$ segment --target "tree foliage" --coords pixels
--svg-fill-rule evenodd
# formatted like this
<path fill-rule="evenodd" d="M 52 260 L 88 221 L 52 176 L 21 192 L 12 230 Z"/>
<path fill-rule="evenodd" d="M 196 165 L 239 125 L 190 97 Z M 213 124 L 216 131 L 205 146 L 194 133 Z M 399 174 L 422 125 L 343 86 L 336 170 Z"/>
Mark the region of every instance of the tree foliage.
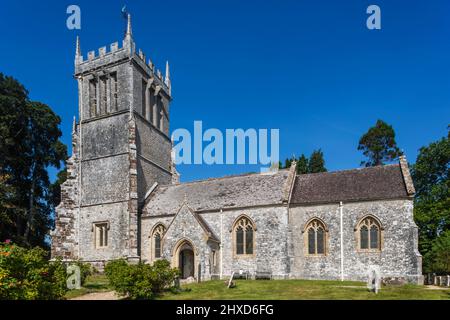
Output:
<path fill-rule="evenodd" d="M 0 240 L 8 238 L 13 239 L 16 243 L 27 246 L 47 246 L 45 238 L 52 225 L 51 215 L 53 207 L 52 201 L 53 197 L 47 170 L 50 166 L 59 168 L 62 161 L 66 159 L 66 147 L 59 139 L 62 134 L 59 128 L 61 120 L 47 105 L 29 100 L 27 90 L 16 79 L 0 74 L 0 215 Z"/>
<path fill-rule="evenodd" d="M 280 165 L 280 168 L 283 169 L 289 168 L 294 160 L 297 162 L 296 170 L 298 174 L 315 173 L 322 172 L 326 172 L 327 170 L 325 166 L 325 162 L 323 153 L 320 148 L 319 150 L 314 150 L 308 159 L 304 154 L 297 158 L 294 156 L 291 158 L 285 160 L 284 166 Z"/>
<path fill-rule="evenodd" d="M 423 268 L 425 272 L 439 272 L 443 263 L 437 263 L 444 254 L 442 243 L 437 246 L 438 242 L 444 241 L 446 235 L 450 229 L 450 182 L 449 178 L 450 162 L 450 140 L 447 136 L 420 149 L 416 162 L 412 167 L 412 175 L 416 190 L 414 214 L 415 220 L 419 228 L 419 249 L 423 257 Z"/>
<path fill-rule="evenodd" d="M 67 291 L 66 282 L 66 268 L 60 260 L 49 262 L 46 251 L 41 248 L 37 247 L 30 249 L 23 248 L 8 242 L 9 243 L 0 243 L 0 300 L 6 299 L 11 300 L 46 300 L 61 299 Z"/>
<path fill-rule="evenodd" d="M 307 157 L 303 154 L 298 158 L 297 163 L 297 173 L 300 174 L 305 174 L 309 172 L 309 161 Z"/>
<path fill-rule="evenodd" d="M 363 153 L 368 159 L 361 162 L 361 165 L 365 165 L 367 167 L 381 165 L 394 160 L 401 155 L 401 151 L 397 146 L 395 139 L 395 133 L 393 127 L 381 120 L 377 120 L 375 126 L 370 128 L 359 140 L 358 150 L 362 151 Z"/>
<path fill-rule="evenodd" d="M 313 152 L 310 157 L 308 163 L 308 171 L 309 173 L 313 173 L 326 172 L 327 170 L 325 167 L 325 163 L 323 155 L 323 152 L 319 149 L 314 151 Z"/>
<path fill-rule="evenodd" d="M 434 272 L 444 274 L 450 274 L 450 230 L 447 230 L 441 234 L 433 243 L 431 248 L 431 252 L 429 255 L 430 261 L 428 262 L 430 265 L 430 269 Z"/>

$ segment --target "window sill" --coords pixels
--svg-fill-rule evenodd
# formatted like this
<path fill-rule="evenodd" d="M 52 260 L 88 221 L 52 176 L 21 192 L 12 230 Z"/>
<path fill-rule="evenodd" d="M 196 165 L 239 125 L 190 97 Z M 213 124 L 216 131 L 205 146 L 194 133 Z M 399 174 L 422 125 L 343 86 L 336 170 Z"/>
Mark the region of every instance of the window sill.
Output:
<path fill-rule="evenodd" d="M 235 254 L 232 256 L 236 259 L 249 259 L 254 258 L 257 256 L 254 254 Z"/>
<path fill-rule="evenodd" d="M 357 249 L 357 252 L 360 253 L 380 253 L 383 251 L 379 249 Z"/>
<path fill-rule="evenodd" d="M 327 254 L 305 254 L 306 257 L 317 258 L 327 257 Z"/>

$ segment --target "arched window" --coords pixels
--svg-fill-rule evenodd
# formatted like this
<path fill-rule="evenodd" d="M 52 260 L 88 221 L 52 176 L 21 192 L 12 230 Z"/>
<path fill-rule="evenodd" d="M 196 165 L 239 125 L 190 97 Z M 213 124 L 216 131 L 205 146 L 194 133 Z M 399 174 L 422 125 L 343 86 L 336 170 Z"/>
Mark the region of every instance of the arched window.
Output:
<path fill-rule="evenodd" d="M 356 229 L 358 242 L 358 246 L 359 250 L 366 251 L 376 251 L 381 250 L 382 227 L 378 221 L 374 217 L 370 216 L 362 219 L 359 223 Z"/>
<path fill-rule="evenodd" d="M 305 229 L 307 239 L 306 243 L 307 247 L 307 253 L 310 255 L 326 255 L 326 247 L 327 229 L 324 223 L 318 219 L 312 219 L 307 225 Z"/>
<path fill-rule="evenodd" d="M 164 234 L 165 230 L 165 228 L 161 223 L 154 228 L 152 236 L 153 248 L 153 259 L 157 259 L 161 258 L 162 252 L 162 238 Z"/>
<path fill-rule="evenodd" d="M 242 217 L 236 222 L 234 227 L 235 239 L 235 251 L 236 255 L 252 255 L 254 252 L 254 234 L 255 228 L 253 224 L 250 219 L 246 217 Z"/>

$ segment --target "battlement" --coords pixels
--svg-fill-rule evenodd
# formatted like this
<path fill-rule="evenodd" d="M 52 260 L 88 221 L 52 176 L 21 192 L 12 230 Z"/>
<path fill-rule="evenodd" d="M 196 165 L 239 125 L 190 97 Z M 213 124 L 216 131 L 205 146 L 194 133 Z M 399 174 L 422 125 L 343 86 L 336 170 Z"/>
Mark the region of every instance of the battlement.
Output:
<path fill-rule="evenodd" d="M 154 78 L 159 85 L 164 88 L 164 90 L 170 97 L 171 91 L 170 74 L 168 68 L 168 64 L 166 64 L 166 74 L 164 78 L 159 68 L 157 70 L 151 59 L 146 60 L 146 55 L 140 48 L 137 52 L 135 44 L 132 36 L 131 27 L 131 19 L 129 14 L 128 16 L 128 24 L 126 34 L 121 46 L 119 46 L 119 42 L 115 42 L 109 45 L 109 48 L 105 46 L 98 48 L 97 51 L 93 50 L 88 52 L 86 57 L 83 57 L 81 50 L 79 38 L 77 36 L 75 60 L 75 76 L 95 72 L 106 66 L 119 63 L 123 61 L 132 60 L 136 63 L 147 73 L 150 78 Z"/>

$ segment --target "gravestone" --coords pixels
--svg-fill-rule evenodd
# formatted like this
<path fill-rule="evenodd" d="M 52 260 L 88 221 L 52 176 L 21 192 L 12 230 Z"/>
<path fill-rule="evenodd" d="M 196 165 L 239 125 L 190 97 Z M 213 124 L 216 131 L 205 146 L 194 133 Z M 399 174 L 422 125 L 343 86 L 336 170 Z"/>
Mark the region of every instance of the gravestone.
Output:
<path fill-rule="evenodd" d="M 179 290 L 180 288 L 180 278 L 178 277 L 176 277 L 174 281 L 174 285 L 175 289 Z"/>
<path fill-rule="evenodd" d="M 369 266 L 369 268 L 367 274 L 368 278 L 367 283 L 367 288 L 371 291 L 376 293 L 377 294 L 381 286 L 381 275 L 379 267 L 380 266 L 376 266 L 372 265 L 374 266 Z"/>
<path fill-rule="evenodd" d="M 235 273 L 234 271 L 233 271 L 229 280 L 228 283 L 227 287 L 230 288 L 234 287 L 234 283 L 233 280 Z"/>
<path fill-rule="evenodd" d="M 433 275 L 430 273 L 428 273 L 427 276 L 426 284 L 429 285 L 433 284 Z"/>

